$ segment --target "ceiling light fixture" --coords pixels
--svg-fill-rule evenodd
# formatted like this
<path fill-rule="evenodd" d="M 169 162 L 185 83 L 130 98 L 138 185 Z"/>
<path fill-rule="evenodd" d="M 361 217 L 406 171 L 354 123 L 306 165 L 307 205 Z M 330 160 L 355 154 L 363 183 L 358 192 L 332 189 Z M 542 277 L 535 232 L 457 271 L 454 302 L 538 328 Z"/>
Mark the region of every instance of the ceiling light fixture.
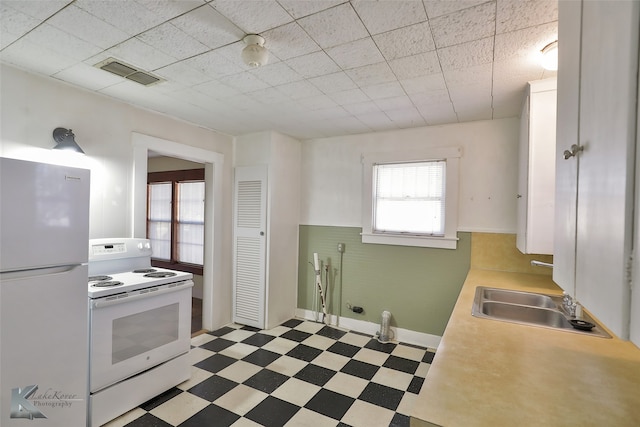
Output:
<path fill-rule="evenodd" d="M 541 50 L 542 56 L 541 62 L 544 69 L 554 71 L 558 70 L 558 42 L 557 40 L 548 44 Z"/>
<path fill-rule="evenodd" d="M 252 68 L 256 68 L 266 64 L 268 61 L 268 50 L 264 47 L 265 39 L 258 35 L 246 35 L 243 40 L 247 45 L 242 51 L 241 57 L 245 63 Z"/>
<path fill-rule="evenodd" d="M 56 128 L 53 132 L 53 138 L 58 144 L 52 149 L 64 150 L 76 152 L 81 154 L 85 154 L 83 150 L 79 146 L 76 142 L 74 138 L 75 136 L 71 129 L 60 128 Z"/>

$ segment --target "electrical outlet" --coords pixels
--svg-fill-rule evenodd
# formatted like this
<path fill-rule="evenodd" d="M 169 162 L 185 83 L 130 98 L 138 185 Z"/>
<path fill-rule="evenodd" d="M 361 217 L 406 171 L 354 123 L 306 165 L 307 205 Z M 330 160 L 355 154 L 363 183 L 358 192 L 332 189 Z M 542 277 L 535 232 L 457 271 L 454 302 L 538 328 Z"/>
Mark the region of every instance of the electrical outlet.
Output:
<path fill-rule="evenodd" d="M 337 245 L 337 249 L 339 253 L 344 253 L 345 251 L 345 244 L 343 243 L 338 243 Z"/>

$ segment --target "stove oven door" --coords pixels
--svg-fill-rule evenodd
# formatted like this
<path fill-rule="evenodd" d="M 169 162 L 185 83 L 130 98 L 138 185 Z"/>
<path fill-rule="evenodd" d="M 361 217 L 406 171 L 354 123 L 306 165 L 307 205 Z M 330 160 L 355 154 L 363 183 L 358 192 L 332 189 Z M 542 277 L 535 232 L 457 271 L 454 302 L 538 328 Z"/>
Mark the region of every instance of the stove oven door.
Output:
<path fill-rule="evenodd" d="M 193 282 L 189 281 L 170 284 L 119 295 L 90 300 L 90 389 L 93 393 L 167 361 L 188 352 L 190 348 L 191 320 L 191 294 Z"/>

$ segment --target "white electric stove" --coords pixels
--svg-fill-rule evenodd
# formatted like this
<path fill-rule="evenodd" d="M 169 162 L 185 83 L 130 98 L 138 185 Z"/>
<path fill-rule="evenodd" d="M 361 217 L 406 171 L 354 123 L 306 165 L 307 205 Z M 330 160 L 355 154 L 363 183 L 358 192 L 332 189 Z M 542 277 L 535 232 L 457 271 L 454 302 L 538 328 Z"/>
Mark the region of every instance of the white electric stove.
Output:
<path fill-rule="evenodd" d="M 151 267 L 152 248 L 148 239 L 119 238 L 114 239 L 92 239 L 89 243 L 89 271 L 88 294 L 90 325 L 90 420 L 92 426 L 99 426 L 189 378 L 191 370 L 187 355 L 190 349 L 192 273 Z"/>

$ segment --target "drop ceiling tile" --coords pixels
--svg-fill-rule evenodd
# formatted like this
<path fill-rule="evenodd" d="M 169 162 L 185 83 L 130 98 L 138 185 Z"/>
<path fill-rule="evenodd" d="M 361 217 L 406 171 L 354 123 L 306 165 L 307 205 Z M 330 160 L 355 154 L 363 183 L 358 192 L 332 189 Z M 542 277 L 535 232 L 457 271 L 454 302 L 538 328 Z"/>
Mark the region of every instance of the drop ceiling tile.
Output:
<path fill-rule="evenodd" d="M 524 101 L 524 89 L 521 92 L 495 96 L 494 97 L 493 119 L 499 118 L 516 117 L 521 114 L 523 99 Z"/>
<path fill-rule="evenodd" d="M 214 49 L 242 39 L 245 35 L 243 31 L 214 9 L 208 6 L 202 6 L 172 20 L 171 23 L 184 32 L 208 47 Z"/>
<path fill-rule="evenodd" d="M 439 105 L 451 103 L 449 92 L 445 89 L 446 90 L 438 90 L 414 94 L 409 96 L 415 106 L 419 108 L 424 107 L 429 107 L 433 105 Z"/>
<path fill-rule="evenodd" d="M 384 112 L 391 110 L 404 109 L 408 109 L 414 106 L 409 97 L 405 95 L 401 96 L 393 97 L 374 100 L 374 102 L 378 107 L 378 108 Z"/>
<path fill-rule="evenodd" d="M 377 34 L 415 24 L 419 22 L 426 21 L 427 17 L 421 0 L 407 0 L 383 1 L 373 2 L 369 0 L 352 0 L 352 4 L 358 15 L 362 19 L 370 34 Z"/>
<path fill-rule="evenodd" d="M 456 45 L 491 36 L 495 34 L 495 20 L 496 10 L 494 1 L 456 12 L 446 15 L 431 19 L 430 24 L 436 46 L 439 48 Z"/>
<path fill-rule="evenodd" d="M 448 0 L 423 0 L 424 5 L 429 19 L 448 14 L 473 7 L 486 2 L 488 0 L 458 0 L 454 1 Z"/>
<path fill-rule="evenodd" d="M 428 21 L 376 35 L 372 37 L 381 52 L 387 60 L 392 60 L 398 58 L 435 50 L 435 46 Z"/>
<path fill-rule="evenodd" d="M 135 0 L 135 1 L 162 18 L 164 20 L 169 20 L 185 13 L 203 5 L 207 2 L 204 0 L 182 0 L 178 1 L 172 0 Z"/>
<path fill-rule="evenodd" d="M 539 62 L 533 57 L 521 56 L 494 62 L 493 67 L 493 77 L 494 85 L 498 91 L 505 87 L 508 91 L 513 84 L 523 88 L 526 82 L 543 78 L 543 70 Z"/>
<path fill-rule="evenodd" d="M 129 64 L 147 71 L 152 71 L 156 69 L 172 63 L 176 61 L 176 59 L 135 38 L 130 39 L 85 61 L 84 62 L 90 65 L 94 65 L 101 61 L 111 57 L 121 60 Z"/>
<path fill-rule="evenodd" d="M 297 100 L 308 97 L 323 95 L 321 91 L 307 81 L 300 81 L 298 82 L 290 83 L 278 86 L 277 89 L 292 99 Z"/>
<path fill-rule="evenodd" d="M 272 86 L 277 86 L 288 83 L 299 81 L 303 79 L 303 77 L 295 71 L 284 62 L 279 62 L 263 66 L 249 71 L 261 80 Z"/>
<path fill-rule="evenodd" d="M 220 98 L 225 98 L 237 95 L 240 92 L 236 89 L 235 89 L 216 80 L 199 85 L 193 87 L 193 89 L 201 92 L 209 96 L 217 99 Z"/>
<path fill-rule="evenodd" d="M 333 101 L 342 106 L 356 103 L 365 102 L 370 100 L 368 96 L 360 89 L 356 88 L 327 94 Z"/>
<path fill-rule="evenodd" d="M 165 19 L 145 7 L 141 4 L 134 1 L 121 2 L 86 0 L 76 0 L 74 4 L 80 8 L 103 21 L 107 22 L 115 27 L 131 36 L 136 35 L 153 27 L 162 23 Z"/>
<path fill-rule="evenodd" d="M 356 84 L 350 79 L 346 73 L 342 72 L 335 73 L 313 78 L 308 80 L 312 84 L 326 94 L 353 89 L 357 88 Z"/>
<path fill-rule="evenodd" d="M 482 64 L 460 69 L 449 69 L 444 72 L 444 78 L 448 87 L 467 85 L 479 84 L 482 82 L 491 84 L 493 72 L 492 64 L 488 63 L 486 64 Z"/>
<path fill-rule="evenodd" d="M 305 31 L 323 48 L 327 48 L 350 42 L 356 40 L 369 36 L 368 32 L 355 12 L 349 3 L 346 3 L 304 18 L 299 19 L 298 22 Z"/>
<path fill-rule="evenodd" d="M 359 40 L 347 43 L 327 49 L 326 53 L 344 70 L 377 63 L 381 62 L 385 60 L 378 48 L 371 38 L 367 37 Z"/>
<path fill-rule="evenodd" d="M 365 124 L 354 116 L 347 116 L 334 119 L 327 123 L 327 127 L 338 130 L 335 135 L 344 135 L 366 133 L 373 131 L 369 126 Z"/>
<path fill-rule="evenodd" d="M 405 92 L 399 82 L 395 81 L 376 85 L 363 87 L 362 90 L 371 100 L 394 97 L 399 96 L 404 96 Z"/>
<path fill-rule="evenodd" d="M 95 55 L 104 49 L 87 42 L 48 24 L 44 23 L 24 36 L 24 40 L 34 44 L 77 60 L 82 61 Z"/>
<path fill-rule="evenodd" d="M 385 114 L 400 128 L 407 128 L 412 127 L 423 126 L 427 124 L 424 119 L 419 112 L 415 107 L 411 106 L 411 107 L 402 109 L 390 110 L 385 110 Z"/>
<path fill-rule="evenodd" d="M 362 102 L 353 104 L 345 105 L 342 107 L 350 113 L 357 116 L 373 114 L 374 113 L 381 113 L 380 108 L 372 101 Z"/>
<path fill-rule="evenodd" d="M 281 5 L 274 1 L 236 0 L 213 0 L 209 4 L 233 22 L 248 34 L 259 34 L 269 29 L 280 26 L 293 21 L 293 19 Z"/>
<path fill-rule="evenodd" d="M 53 75 L 55 78 L 77 85 L 81 85 L 88 89 L 96 91 L 118 83 L 122 82 L 123 78 L 102 70 L 83 63 L 78 63 Z"/>
<path fill-rule="evenodd" d="M 558 32 L 557 21 L 552 23 L 544 24 L 524 29 L 496 35 L 495 46 L 495 61 L 500 61 L 519 56 L 528 57 L 534 60 L 539 57 L 541 49 L 549 43 L 557 39 Z"/>
<path fill-rule="evenodd" d="M 183 62 L 177 62 L 175 63 L 161 68 L 154 71 L 154 74 L 170 81 L 175 81 L 185 86 L 192 86 L 201 84 L 212 80 L 212 77 L 201 72 L 196 69 L 189 66 Z"/>
<path fill-rule="evenodd" d="M 164 23 L 137 36 L 136 38 L 165 53 L 177 59 L 184 59 L 206 52 L 209 48 L 170 23 Z"/>
<path fill-rule="evenodd" d="M 286 9 L 290 15 L 297 19 L 306 16 L 325 10 L 337 5 L 345 2 L 347 0 L 315 0 L 311 1 L 291 0 L 278 0 L 278 3 Z"/>
<path fill-rule="evenodd" d="M 481 84 L 473 84 L 453 86 L 448 86 L 449 95 L 451 100 L 454 104 L 463 103 L 468 104 L 473 103 L 491 106 L 491 95 L 492 94 L 491 87 L 491 82 L 489 81 L 488 83 L 484 82 Z"/>
<path fill-rule="evenodd" d="M 318 110 L 322 109 L 338 107 L 336 103 L 330 98 L 323 94 L 317 96 L 307 97 L 298 99 L 298 103 L 304 107 L 310 110 Z"/>
<path fill-rule="evenodd" d="M 493 116 L 493 111 L 491 107 L 486 107 L 471 105 L 472 106 L 464 105 L 460 106 L 454 103 L 454 107 L 459 121 L 464 122 L 482 120 L 491 120 Z"/>
<path fill-rule="evenodd" d="M 109 48 L 130 38 L 130 35 L 110 24 L 96 17 L 72 4 L 67 7 L 47 20 L 47 23 L 59 29 L 104 49 Z"/>
<path fill-rule="evenodd" d="M 439 60 L 436 52 L 432 51 L 389 61 L 389 65 L 399 80 L 408 79 L 425 75 L 429 75 L 437 73 L 441 71 Z"/>
<path fill-rule="evenodd" d="M 302 29 L 298 23 L 293 22 L 267 31 L 261 34 L 265 39 L 265 46 L 269 51 L 274 53 L 283 60 L 319 51 L 321 47 Z"/>
<path fill-rule="evenodd" d="M 219 80 L 224 84 L 236 89 L 241 93 L 251 92 L 269 87 L 267 84 L 260 80 L 252 74 L 248 72 L 241 73 L 223 77 Z"/>
<path fill-rule="evenodd" d="M 491 63 L 494 57 L 494 37 L 487 38 L 440 49 L 437 52 L 442 69 L 444 70 L 464 68 L 476 65 Z"/>
<path fill-rule="evenodd" d="M 245 69 L 238 64 L 231 61 L 226 57 L 222 55 L 217 51 L 212 51 L 181 61 L 185 64 L 215 78 L 240 73 Z"/>
<path fill-rule="evenodd" d="M 340 69 L 336 63 L 323 51 L 320 51 L 298 57 L 289 59 L 285 61 L 290 67 L 304 77 L 309 78 L 315 77 L 340 71 Z"/>
<path fill-rule="evenodd" d="M 458 122 L 458 118 L 452 104 L 449 102 L 444 102 L 439 104 L 432 104 L 417 106 L 417 108 L 423 118 L 424 118 L 428 125 L 433 125 L 453 123 Z"/>
<path fill-rule="evenodd" d="M 382 131 L 396 129 L 397 127 L 395 123 L 383 112 L 370 112 L 372 113 L 361 114 L 355 115 L 359 120 L 375 131 Z"/>
<path fill-rule="evenodd" d="M 48 18 L 66 6 L 67 4 L 72 3 L 72 0 L 58 0 L 36 1 L 14 0 L 2 0 L 2 5 L 21 12 L 31 17 L 39 20 L 43 20 Z"/>
<path fill-rule="evenodd" d="M 400 83 L 407 94 L 409 95 L 427 92 L 446 90 L 446 84 L 442 72 L 429 75 L 416 77 L 414 78 L 401 80 Z"/>
<path fill-rule="evenodd" d="M 27 69 L 33 72 L 48 75 L 52 75 L 72 66 L 78 62 L 76 60 L 54 52 L 49 49 L 31 43 L 23 39 L 19 39 L 2 51 L 1 56 L 3 62 L 15 65 L 23 69 Z"/>
<path fill-rule="evenodd" d="M 248 93 L 247 95 L 260 102 L 267 105 L 283 103 L 291 100 L 292 99 L 282 93 L 283 92 L 277 90 L 277 89 L 272 87 Z"/>
<path fill-rule="evenodd" d="M 240 94 L 225 98 L 222 100 L 232 107 L 236 108 L 240 111 L 246 112 L 254 109 L 258 109 L 264 108 L 264 105 L 251 97 L 244 93 L 240 93 Z"/>
<path fill-rule="evenodd" d="M 37 26 L 40 22 L 40 21 L 28 15 L 10 7 L 4 1 L 0 5 L 0 49 L 4 48 Z"/>
<path fill-rule="evenodd" d="M 498 34 L 521 29 L 558 20 L 558 0 L 498 0 L 498 4 L 496 24 L 496 33 Z"/>
<path fill-rule="evenodd" d="M 386 62 L 381 62 L 381 63 L 369 65 L 352 69 L 346 71 L 353 81 L 360 87 L 370 86 L 395 81 L 396 77 L 389 66 Z"/>

